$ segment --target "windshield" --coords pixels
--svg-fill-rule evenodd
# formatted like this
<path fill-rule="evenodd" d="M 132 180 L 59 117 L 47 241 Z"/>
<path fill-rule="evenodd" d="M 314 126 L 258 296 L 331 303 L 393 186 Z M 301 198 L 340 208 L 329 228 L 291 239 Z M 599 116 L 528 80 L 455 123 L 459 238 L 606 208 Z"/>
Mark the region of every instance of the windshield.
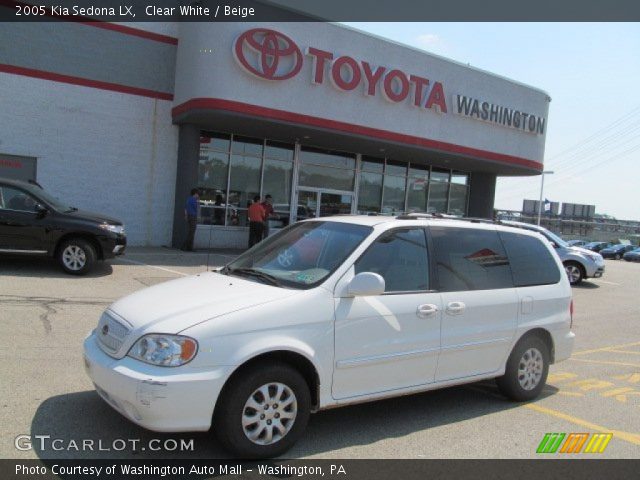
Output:
<path fill-rule="evenodd" d="M 569 247 L 570 245 L 562 239 L 562 238 L 548 230 L 545 230 L 544 233 L 546 237 L 560 247 Z"/>
<path fill-rule="evenodd" d="M 75 209 L 62 202 L 44 190 L 34 186 L 30 185 L 27 187 L 25 187 L 31 194 L 43 201 L 55 209 L 63 212 Z"/>
<path fill-rule="evenodd" d="M 293 224 L 254 247 L 226 266 L 220 273 L 252 277 L 279 286 L 298 288 L 310 288 L 320 283 L 341 265 L 344 261 L 371 232 L 372 228 L 367 226 L 327 221 L 312 221 Z"/>

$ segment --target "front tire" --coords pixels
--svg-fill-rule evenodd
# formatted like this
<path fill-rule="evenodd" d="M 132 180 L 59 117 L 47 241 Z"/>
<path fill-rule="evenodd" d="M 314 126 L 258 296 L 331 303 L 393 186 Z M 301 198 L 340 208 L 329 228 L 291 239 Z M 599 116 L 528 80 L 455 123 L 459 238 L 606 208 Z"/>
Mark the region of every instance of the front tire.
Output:
<path fill-rule="evenodd" d="M 58 249 L 58 261 L 65 272 L 75 275 L 83 275 L 89 272 L 93 267 L 97 259 L 96 251 L 91 243 L 81 238 L 72 238 L 63 242 Z"/>
<path fill-rule="evenodd" d="M 269 458 L 281 455 L 291 448 L 305 430 L 310 415 L 311 399 L 309 388 L 305 380 L 298 371 L 284 363 L 273 363 L 264 367 L 256 366 L 233 379 L 223 391 L 214 415 L 213 430 L 224 448 L 241 458 Z"/>
<path fill-rule="evenodd" d="M 584 273 L 581 265 L 575 262 L 566 262 L 564 265 L 567 276 L 571 285 L 577 285 L 582 282 L 584 277 Z"/>
<path fill-rule="evenodd" d="M 532 400 L 538 397 L 545 385 L 548 373 L 550 355 L 548 345 L 539 337 L 534 335 L 522 338 L 514 348 L 507 362 L 505 373 L 502 377 L 497 378 L 496 382 L 501 392 L 510 399 L 520 402 Z"/>

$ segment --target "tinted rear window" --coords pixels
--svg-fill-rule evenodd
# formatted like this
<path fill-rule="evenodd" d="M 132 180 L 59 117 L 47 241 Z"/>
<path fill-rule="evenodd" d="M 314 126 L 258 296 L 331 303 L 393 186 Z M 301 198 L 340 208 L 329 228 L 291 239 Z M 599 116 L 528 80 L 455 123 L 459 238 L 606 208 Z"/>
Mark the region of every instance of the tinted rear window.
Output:
<path fill-rule="evenodd" d="M 434 227 L 430 229 L 434 245 L 436 266 L 440 291 L 455 291 L 497 289 L 513 287 L 513 281 L 506 253 L 496 231 L 475 229 L 459 228 Z"/>
<path fill-rule="evenodd" d="M 560 272 L 551 252 L 548 249 L 539 239 L 526 235 L 508 232 L 498 232 L 510 260 L 515 285 L 520 287 L 537 285 L 554 284 L 560 280 Z"/>

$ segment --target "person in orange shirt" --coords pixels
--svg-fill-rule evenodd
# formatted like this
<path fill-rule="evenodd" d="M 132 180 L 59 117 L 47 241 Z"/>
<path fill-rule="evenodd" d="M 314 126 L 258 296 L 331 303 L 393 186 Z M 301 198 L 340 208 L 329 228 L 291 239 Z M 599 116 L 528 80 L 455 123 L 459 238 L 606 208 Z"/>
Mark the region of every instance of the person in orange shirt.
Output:
<path fill-rule="evenodd" d="M 260 196 L 256 195 L 253 199 L 253 203 L 248 207 L 249 227 L 249 248 L 260 242 L 262 240 L 264 228 L 264 224 L 266 217 L 266 213 L 264 208 L 260 201 Z"/>

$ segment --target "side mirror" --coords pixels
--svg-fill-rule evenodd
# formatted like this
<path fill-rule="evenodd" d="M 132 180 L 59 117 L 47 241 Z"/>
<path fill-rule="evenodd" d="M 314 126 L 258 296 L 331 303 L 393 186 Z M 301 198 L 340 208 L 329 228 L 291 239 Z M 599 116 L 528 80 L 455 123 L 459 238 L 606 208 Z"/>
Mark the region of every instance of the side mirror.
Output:
<path fill-rule="evenodd" d="M 34 207 L 34 210 L 39 218 L 41 218 L 47 215 L 48 213 L 48 209 L 38 202 Z"/>
<path fill-rule="evenodd" d="M 385 290 L 385 281 L 383 277 L 376 273 L 370 272 L 363 272 L 354 276 L 350 282 L 347 291 L 350 296 L 370 296 L 381 295 Z"/>
<path fill-rule="evenodd" d="M 557 249 L 558 247 L 558 246 L 555 242 L 551 241 L 550 244 L 551 242 L 552 247 Z"/>

